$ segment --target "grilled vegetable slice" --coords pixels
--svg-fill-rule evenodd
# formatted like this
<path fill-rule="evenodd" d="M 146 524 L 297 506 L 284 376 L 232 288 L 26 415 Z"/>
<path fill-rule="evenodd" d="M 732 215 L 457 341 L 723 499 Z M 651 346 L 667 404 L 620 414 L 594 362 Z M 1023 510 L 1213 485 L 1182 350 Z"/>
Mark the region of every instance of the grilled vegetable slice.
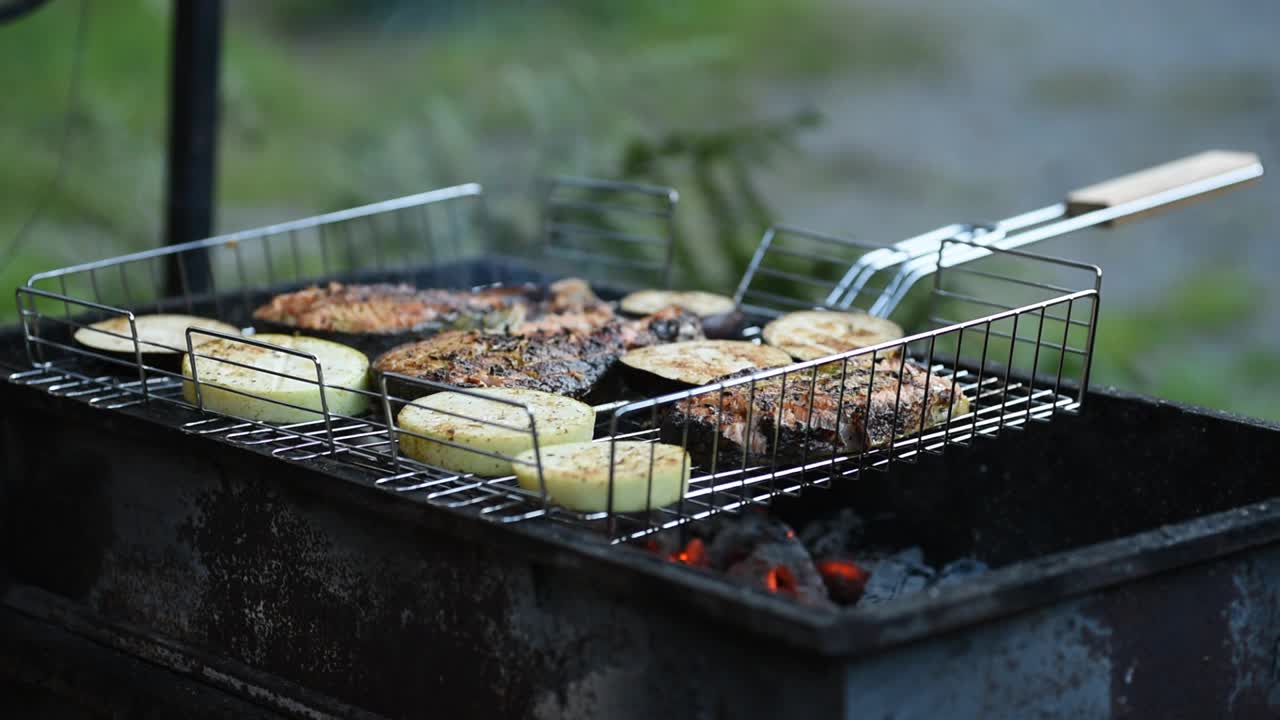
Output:
<path fill-rule="evenodd" d="M 799 360 L 811 360 L 904 337 L 903 329 L 894 322 L 858 311 L 815 311 L 790 312 L 767 324 L 762 331 L 762 338 L 769 344 L 784 350 Z M 898 350 L 893 350 L 877 354 L 879 359 L 898 357 Z"/>
<path fill-rule="evenodd" d="M 586 513 L 608 510 L 611 465 L 613 485 L 612 509 L 616 512 L 637 512 L 672 504 L 680 500 L 687 488 L 692 466 L 688 454 L 678 445 L 637 441 L 593 442 L 558 445 L 541 449 L 542 476 L 548 495 L 556 504 Z M 517 457 L 523 462 L 515 464 L 515 474 L 521 487 L 534 492 L 541 491 L 535 454 L 531 449 Z"/>
<path fill-rule="evenodd" d="M 187 346 L 186 331 L 192 327 L 237 335 L 241 334 L 239 328 L 224 322 L 202 317 L 176 314 L 135 315 L 135 323 L 140 353 L 151 355 L 172 355 L 185 354 Z M 80 328 L 74 333 L 74 339 L 84 346 L 104 352 L 133 354 L 135 349 L 128 317 L 118 316 Z M 216 339 L 207 335 L 193 334 L 192 344 L 198 346 Z"/>
<path fill-rule="evenodd" d="M 533 447 L 533 438 L 529 428 L 529 416 L 524 408 L 458 392 L 440 392 L 421 399 L 401 409 L 396 424 L 405 430 L 510 458 Z M 536 390 L 495 388 L 481 391 L 485 396 L 522 403 L 533 415 L 540 447 L 591 440 L 596 415 L 592 408 L 584 403 L 562 396 Z M 405 454 L 426 463 L 457 472 L 496 477 L 512 474 L 512 464 L 509 460 L 411 435 L 401 435 L 400 446 Z"/>
<path fill-rule="evenodd" d="M 633 385 L 645 384 L 646 376 L 660 378 L 658 385 L 704 385 L 726 376 L 746 371 L 785 366 L 793 361 L 788 353 L 780 349 L 745 341 L 721 340 L 703 340 L 651 346 L 631 351 L 621 357 L 621 363 L 631 371 Z M 672 381 L 665 384 L 661 380 Z"/>
<path fill-rule="evenodd" d="M 634 316 L 650 315 L 666 307 L 674 305 L 695 314 L 701 321 L 704 333 L 711 338 L 733 338 L 740 332 L 744 323 L 744 318 L 733 299 L 727 296 L 701 291 L 680 291 L 649 289 L 634 292 L 624 297 L 619 306 L 622 312 Z"/>
<path fill-rule="evenodd" d="M 319 386 L 314 382 L 317 378 L 314 364 L 309 359 L 238 341 L 215 339 L 200 346 L 196 365 L 204 407 L 224 414 L 272 423 L 304 422 L 321 419 L 322 406 Z M 321 365 L 328 409 L 331 414 L 358 415 L 366 409 L 366 396 L 350 390 L 366 390 L 369 364 L 368 358 L 355 349 L 334 342 L 302 336 L 266 334 L 256 336 L 257 340 L 315 355 Z M 197 400 L 194 383 L 184 382 L 183 397 L 194 404 Z M 182 370 L 184 377 L 192 377 L 191 358 L 184 355 Z M 284 377 L 275 373 L 283 373 L 294 377 Z"/>

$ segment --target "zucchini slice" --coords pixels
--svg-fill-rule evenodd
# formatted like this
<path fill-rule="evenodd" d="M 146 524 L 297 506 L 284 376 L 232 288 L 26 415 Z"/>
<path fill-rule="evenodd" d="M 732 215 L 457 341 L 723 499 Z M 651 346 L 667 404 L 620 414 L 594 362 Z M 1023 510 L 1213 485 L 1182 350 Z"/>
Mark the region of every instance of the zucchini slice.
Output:
<path fill-rule="evenodd" d="M 203 317 L 176 314 L 135 315 L 139 351 L 145 355 L 172 355 L 185 354 L 187 346 L 186 331 L 192 327 L 237 335 L 241 334 L 240 329 L 227 323 Z M 74 334 L 74 339 L 80 344 L 92 349 L 106 352 L 133 355 L 135 349 L 128 317 L 117 316 L 78 329 Z M 193 345 L 199 346 L 217 339 L 211 336 L 196 334 L 192 336 Z"/>
<path fill-rule="evenodd" d="M 542 474 L 549 497 L 563 507 L 583 512 L 607 511 L 609 502 L 610 458 L 613 452 L 613 512 L 639 512 L 672 504 L 680 500 L 686 492 L 691 471 L 689 454 L 680 446 L 671 444 L 616 440 L 611 442 L 586 442 L 558 445 L 540 449 Z M 514 467 L 519 486 L 529 491 L 541 492 L 535 454 L 531 450 L 522 453 Z"/>
<path fill-rule="evenodd" d="M 440 392 L 420 399 L 404 407 L 398 414 L 397 425 L 405 430 L 510 458 L 534 447 L 526 409 L 458 392 Z M 589 441 L 593 435 L 596 412 L 588 405 L 567 397 L 530 389 L 493 388 L 478 391 L 487 396 L 522 403 L 533 415 L 540 448 L 562 443 Z M 512 475 L 512 465 L 510 460 L 410 435 L 401 435 L 400 446 L 405 454 L 428 464 L 456 472 L 495 477 Z"/>
<path fill-rule="evenodd" d="M 294 423 L 321 419 L 322 406 L 319 385 L 305 380 L 316 380 L 315 366 L 309 359 L 241 342 L 218 338 L 200 346 L 196 365 L 204 407 L 221 413 L 271 423 Z M 352 390 L 367 390 L 369 361 L 363 353 L 344 345 L 311 337 L 276 334 L 255 335 L 257 340 L 315 355 L 321 365 L 328 409 L 331 414 L 353 416 L 365 412 L 368 397 Z M 183 397 L 193 404 L 197 401 L 194 383 L 184 382 Z M 192 376 L 191 357 L 183 356 L 182 373 L 187 378 Z M 300 379 L 285 377 L 273 373 L 284 373 Z"/>
<path fill-rule="evenodd" d="M 737 336 L 744 324 L 744 318 L 733 299 L 727 296 L 701 291 L 680 291 L 650 289 L 633 292 L 621 299 L 619 307 L 623 313 L 633 316 L 647 316 L 673 305 L 699 316 L 706 337 L 717 338 L 731 338 Z"/>
<path fill-rule="evenodd" d="M 789 353 L 798 360 L 811 360 L 900 338 L 905 334 L 902 328 L 894 322 L 859 311 L 840 312 L 815 310 L 788 313 L 767 324 L 762 331 L 764 341 Z M 877 354 L 878 359 L 895 358 L 900 354 L 897 349 Z"/>
<path fill-rule="evenodd" d="M 631 351 L 622 356 L 621 363 L 641 378 L 646 374 L 684 385 L 705 385 L 723 377 L 744 371 L 759 370 L 788 365 L 794 361 L 785 350 L 746 341 L 722 340 L 701 340 L 650 346 Z"/>

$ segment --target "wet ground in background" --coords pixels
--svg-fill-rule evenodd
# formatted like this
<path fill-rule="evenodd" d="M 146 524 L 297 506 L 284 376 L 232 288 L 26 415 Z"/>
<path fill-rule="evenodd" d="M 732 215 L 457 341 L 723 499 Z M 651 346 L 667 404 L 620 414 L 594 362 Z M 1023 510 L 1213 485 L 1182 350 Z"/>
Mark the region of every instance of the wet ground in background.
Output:
<path fill-rule="evenodd" d="M 944 47 L 949 60 L 944 72 L 912 81 L 845 83 L 839 79 L 786 93 L 784 103 L 811 103 L 822 110 L 826 122 L 801 140 L 816 167 L 795 163 L 765 181 L 781 217 L 831 231 L 890 241 L 951 222 L 992 220 L 1055 202 L 1069 189 L 1209 148 L 1252 150 L 1266 161 L 1280 157 L 1280 4 L 1264 2 L 1075 2 L 1068 6 L 998 0 L 951 4 L 876 1 L 894 9 L 919 8 L 922 28 Z M 1134 306 L 1192 274 L 1209 269 L 1236 269 L 1254 279 L 1270 295 L 1257 299 L 1269 308 L 1257 329 L 1280 329 L 1280 242 L 1280 206 L 1270 179 L 1240 192 L 1113 231 L 1086 232 L 1039 246 L 1042 251 L 1099 263 L 1105 270 L 1106 308 Z"/>

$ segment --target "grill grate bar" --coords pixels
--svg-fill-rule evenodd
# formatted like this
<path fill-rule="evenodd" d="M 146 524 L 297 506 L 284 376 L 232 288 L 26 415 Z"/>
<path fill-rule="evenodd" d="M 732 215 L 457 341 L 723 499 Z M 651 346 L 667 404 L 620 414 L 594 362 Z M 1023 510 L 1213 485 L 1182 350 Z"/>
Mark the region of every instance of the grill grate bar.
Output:
<path fill-rule="evenodd" d="M 929 372 L 940 377 L 955 377 L 958 389 L 971 399 L 974 411 L 953 417 L 945 427 L 931 428 L 928 432 L 896 440 L 891 447 L 872 450 L 860 461 L 858 455 L 838 455 L 794 467 L 774 469 L 766 466 L 737 467 L 711 474 L 695 466 L 680 510 L 668 506 L 645 513 L 615 513 L 611 542 L 625 542 L 680 525 L 701 520 L 812 487 L 828 487 L 832 477 L 850 478 L 859 475 L 859 466 L 878 470 L 892 461 L 907 460 L 923 452 L 939 452 L 945 445 L 969 442 L 975 436 L 993 437 L 1002 427 L 1019 428 L 1031 421 L 1047 419 L 1055 411 L 1077 410 L 1079 401 L 1045 388 L 1031 388 L 1017 380 L 1004 384 L 999 377 L 985 376 L 978 382 L 974 373 L 963 369 L 953 374 L 945 364 L 933 364 Z M 554 506 L 543 506 L 541 494 L 518 487 L 514 476 L 487 478 L 455 474 L 402 456 L 392 459 L 385 423 L 369 418 L 339 418 L 332 427 L 334 448 L 328 447 L 328 431 L 321 420 L 277 426 L 243 419 L 214 415 L 182 424 L 184 431 L 259 450 L 287 460 L 302 462 L 322 457 L 340 460 L 373 475 L 372 485 L 430 504 L 475 513 L 491 521 L 507 523 L 543 518 L 574 526 L 602 527 L 609 514 L 577 512 Z M 56 387 L 69 396 L 114 408 L 141 404 L 141 382 L 87 376 L 46 368 L 11 374 L 9 379 L 26 385 Z M 189 403 L 164 396 L 181 393 L 182 382 L 169 376 L 147 379 L 152 400 L 169 401 L 190 408 Z M 616 439 L 658 442 L 660 429 L 651 427 L 617 433 Z M 603 411 L 615 409 L 616 403 L 599 407 Z M 402 470 L 389 473 L 397 460 Z M 608 435 L 596 441 L 608 442 Z"/>

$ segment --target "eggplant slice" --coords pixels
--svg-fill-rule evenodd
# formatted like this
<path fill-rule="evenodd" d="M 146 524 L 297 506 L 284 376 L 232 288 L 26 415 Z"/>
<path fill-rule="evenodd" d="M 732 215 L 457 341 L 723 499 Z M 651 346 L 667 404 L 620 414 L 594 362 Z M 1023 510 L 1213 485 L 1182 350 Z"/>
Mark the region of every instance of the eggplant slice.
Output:
<path fill-rule="evenodd" d="M 240 329 L 227 323 L 203 317 L 175 314 L 136 315 L 134 322 L 138 337 L 138 348 L 145 364 L 167 368 L 177 368 L 180 356 L 186 355 L 187 343 L 186 331 L 190 328 L 211 330 L 233 335 L 240 335 Z M 76 342 L 88 348 L 136 363 L 135 349 L 128 317 L 117 316 L 77 329 L 73 336 Z M 192 337 L 192 344 L 197 347 L 216 339 L 212 336 L 195 333 Z"/>
<path fill-rule="evenodd" d="M 789 354 L 777 348 L 746 341 L 722 340 L 702 340 L 649 346 L 633 350 L 623 355 L 620 362 L 627 371 L 628 384 L 637 389 L 676 390 L 684 387 L 705 385 L 725 377 L 745 372 L 785 366 L 794 362 Z"/>
<path fill-rule="evenodd" d="M 612 509 L 616 512 L 639 512 L 676 503 L 685 495 L 691 472 L 691 463 L 688 455 L 680 445 L 620 440 L 614 441 L 572 443 L 543 448 L 536 454 L 531 450 L 520 455 L 514 469 L 518 483 L 525 490 L 540 493 L 544 482 L 547 494 L 554 503 L 580 512 L 600 512 L 610 509 L 610 484 L 612 480 Z M 536 460 L 541 459 L 541 478 Z"/>
<path fill-rule="evenodd" d="M 400 428 L 437 440 L 445 440 L 474 449 L 469 449 L 408 435 L 400 436 L 400 447 L 405 454 L 428 464 L 456 472 L 490 477 L 509 476 L 513 472 L 510 458 L 534 447 L 528 414 L 533 414 L 539 447 L 590 440 L 594 432 L 595 412 L 589 405 L 563 396 L 527 389 L 495 388 L 481 391 L 485 396 L 521 403 L 517 406 L 458 392 L 441 392 L 408 404 L 399 412 L 396 423 Z"/>
<path fill-rule="evenodd" d="M 291 423 L 321 420 L 323 406 L 315 365 L 310 359 L 242 342 L 218 338 L 200 346 L 195 366 L 200 384 L 200 396 L 205 408 L 228 415 L 272 423 Z M 314 355 L 320 362 L 325 389 L 324 399 L 330 414 L 352 416 L 360 415 L 367 408 L 367 397 L 355 390 L 367 390 L 369 360 L 356 349 L 322 339 L 289 335 L 264 334 L 255 336 L 257 340 Z M 194 382 L 183 382 L 183 397 L 194 405 L 197 401 Z M 192 377 L 191 357 L 183 355 L 182 372 L 186 378 Z"/>
<path fill-rule="evenodd" d="M 679 443 L 687 435 L 687 446 L 697 461 L 709 466 L 714 458 L 718 471 L 749 465 L 779 465 L 818 461 L 836 454 L 855 453 L 887 446 L 891 442 L 937 426 L 969 412 L 970 402 L 948 378 L 933 375 L 925 368 L 909 362 L 902 366 L 900 378 L 897 363 L 883 362 L 872 369 L 870 364 L 849 366 L 842 384 L 839 374 L 776 378 L 733 386 L 721 392 L 711 392 L 677 403 L 662 420 L 661 438 Z"/>
<path fill-rule="evenodd" d="M 905 337 L 903 329 L 894 322 L 859 311 L 832 311 L 814 310 L 788 313 L 770 322 L 763 328 L 762 337 L 765 342 L 786 351 L 799 360 L 812 360 Z M 895 359 L 901 354 L 897 348 L 876 354 L 878 359 Z"/>
<path fill-rule="evenodd" d="M 745 317 L 733 299 L 727 296 L 701 291 L 680 291 L 649 289 L 634 292 L 622 298 L 618 306 L 623 313 L 632 316 L 643 316 L 655 313 L 666 307 L 674 305 L 697 315 L 702 323 L 704 332 L 708 338 L 736 338 L 745 324 Z"/>

